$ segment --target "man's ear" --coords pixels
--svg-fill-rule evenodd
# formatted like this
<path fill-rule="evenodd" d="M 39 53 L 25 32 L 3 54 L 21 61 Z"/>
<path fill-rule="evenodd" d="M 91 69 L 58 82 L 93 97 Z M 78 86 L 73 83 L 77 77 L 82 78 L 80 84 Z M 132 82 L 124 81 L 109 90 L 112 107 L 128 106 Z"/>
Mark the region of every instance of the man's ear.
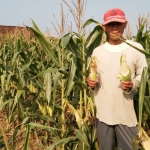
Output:
<path fill-rule="evenodd" d="M 102 25 L 103 30 L 106 31 L 105 26 L 106 25 Z"/>

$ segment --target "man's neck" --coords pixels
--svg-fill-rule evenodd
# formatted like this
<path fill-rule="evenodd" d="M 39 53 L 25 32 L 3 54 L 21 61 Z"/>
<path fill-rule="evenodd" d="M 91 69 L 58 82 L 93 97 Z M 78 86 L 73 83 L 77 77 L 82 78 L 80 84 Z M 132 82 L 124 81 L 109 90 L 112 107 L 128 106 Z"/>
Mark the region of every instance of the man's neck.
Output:
<path fill-rule="evenodd" d="M 117 40 L 113 41 L 109 41 L 107 42 L 111 45 L 118 45 L 122 43 L 122 41 L 120 40 Z"/>

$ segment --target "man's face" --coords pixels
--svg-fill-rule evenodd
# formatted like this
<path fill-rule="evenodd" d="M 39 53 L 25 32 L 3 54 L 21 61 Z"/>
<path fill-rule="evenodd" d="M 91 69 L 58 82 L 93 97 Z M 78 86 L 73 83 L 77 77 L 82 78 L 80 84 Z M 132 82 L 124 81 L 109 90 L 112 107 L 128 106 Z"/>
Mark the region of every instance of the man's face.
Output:
<path fill-rule="evenodd" d="M 103 28 L 105 32 L 106 32 L 109 37 L 109 42 L 114 42 L 121 41 L 116 37 L 112 35 L 114 35 L 119 36 L 117 37 L 123 38 L 123 34 L 125 27 L 126 29 L 127 23 L 128 22 L 123 23 L 117 22 L 111 22 L 105 25 L 103 25 Z"/>

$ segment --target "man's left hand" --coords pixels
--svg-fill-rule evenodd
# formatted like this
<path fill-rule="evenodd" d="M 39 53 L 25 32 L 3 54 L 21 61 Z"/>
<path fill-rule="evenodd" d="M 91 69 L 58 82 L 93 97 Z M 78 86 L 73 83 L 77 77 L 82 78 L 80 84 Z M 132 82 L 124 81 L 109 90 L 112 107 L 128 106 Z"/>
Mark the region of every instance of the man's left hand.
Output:
<path fill-rule="evenodd" d="M 131 90 L 133 86 L 133 82 L 131 81 L 121 81 L 122 85 L 121 84 L 122 89 L 126 91 L 130 91 Z"/>

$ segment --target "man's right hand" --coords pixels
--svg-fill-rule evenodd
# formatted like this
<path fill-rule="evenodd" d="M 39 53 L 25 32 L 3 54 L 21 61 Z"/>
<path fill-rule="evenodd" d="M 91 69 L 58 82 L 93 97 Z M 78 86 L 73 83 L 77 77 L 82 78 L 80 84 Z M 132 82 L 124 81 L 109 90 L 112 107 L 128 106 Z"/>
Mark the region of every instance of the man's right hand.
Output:
<path fill-rule="evenodd" d="M 98 83 L 98 78 L 96 81 L 92 80 L 91 81 L 90 75 L 87 79 L 87 82 L 88 84 L 92 89 L 95 88 L 97 83 Z"/>

